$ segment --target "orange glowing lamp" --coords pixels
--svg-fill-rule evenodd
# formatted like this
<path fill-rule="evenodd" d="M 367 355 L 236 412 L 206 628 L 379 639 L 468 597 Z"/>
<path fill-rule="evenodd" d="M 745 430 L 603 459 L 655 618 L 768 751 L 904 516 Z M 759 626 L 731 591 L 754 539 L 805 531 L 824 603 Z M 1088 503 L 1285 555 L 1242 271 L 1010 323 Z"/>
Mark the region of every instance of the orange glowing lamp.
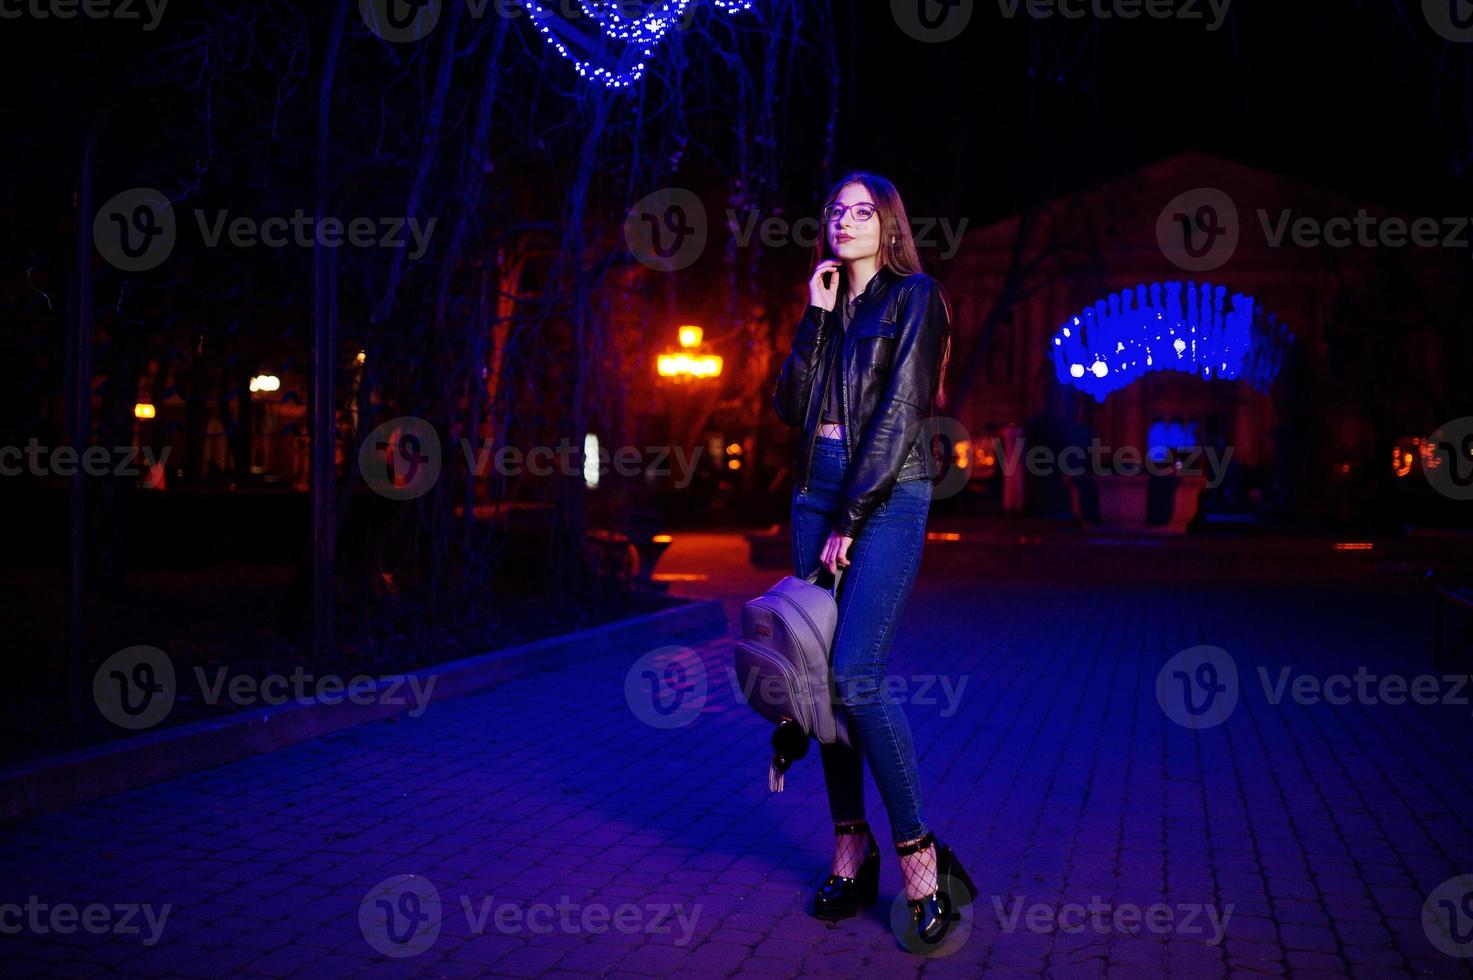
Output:
<path fill-rule="evenodd" d="M 700 379 L 717 377 L 722 373 L 723 359 L 718 355 L 695 355 L 683 353 L 658 354 L 657 361 L 657 372 L 662 377 L 681 379 L 691 378 Z"/>

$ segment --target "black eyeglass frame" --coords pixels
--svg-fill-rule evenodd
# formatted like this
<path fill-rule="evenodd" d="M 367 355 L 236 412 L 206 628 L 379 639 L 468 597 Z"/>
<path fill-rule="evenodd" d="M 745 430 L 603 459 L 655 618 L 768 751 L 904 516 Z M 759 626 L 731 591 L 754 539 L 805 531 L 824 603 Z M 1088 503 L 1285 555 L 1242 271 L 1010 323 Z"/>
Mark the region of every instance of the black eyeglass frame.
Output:
<path fill-rule="evenodd" d="M 870 202 L 858 202 L 852 205 L 832 204 L 825 206 L 821 213 L 825 220 L 830 222 L 841 220 L 850 209 L 869 208 L 870 212 L 868 216 L 861 216 L 856 212 L 856 220 L 862 223 L 871 220 L 878 212 L 878 206 Z"/>

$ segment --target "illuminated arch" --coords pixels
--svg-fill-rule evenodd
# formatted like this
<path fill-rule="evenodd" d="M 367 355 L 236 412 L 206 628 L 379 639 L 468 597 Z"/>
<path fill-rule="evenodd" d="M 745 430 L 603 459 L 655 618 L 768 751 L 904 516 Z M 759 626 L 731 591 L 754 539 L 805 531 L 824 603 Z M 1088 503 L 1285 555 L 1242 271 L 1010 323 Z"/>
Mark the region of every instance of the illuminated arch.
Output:
<path fill-rule="evenodd" d="M 1244 380 L 1260 391 L 1266 390 L 1278 373 L 1284 348 L 1292 338 L 1286 327 L 1248 296 L 1234 293 L 1225 309 L 1226 287 L 1203 283 L 1174 281 L 1141 285 L 1112 294 L 1087 307 L 1059 328 L 1050 341 L 1057 380 L 1092 395 L 1098 401 L 1152 371 L 1177 370 L 1204 379 Z"/>

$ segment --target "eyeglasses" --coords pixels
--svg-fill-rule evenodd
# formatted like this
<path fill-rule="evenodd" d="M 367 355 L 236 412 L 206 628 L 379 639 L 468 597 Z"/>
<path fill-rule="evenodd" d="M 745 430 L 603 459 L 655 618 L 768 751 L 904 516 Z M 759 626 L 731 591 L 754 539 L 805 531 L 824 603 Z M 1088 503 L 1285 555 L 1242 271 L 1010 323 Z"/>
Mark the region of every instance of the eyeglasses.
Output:
<path fill-rule="evenodd" d="M 841 220 L 848 211 L 852 210 L 857 222 L 867 222 L 877 213 L 877 207 L 873 204 L 866 202 L 853 205 L 832 204 L 825 207 L 822 213 L 825 220 L 831 222 Z"/>

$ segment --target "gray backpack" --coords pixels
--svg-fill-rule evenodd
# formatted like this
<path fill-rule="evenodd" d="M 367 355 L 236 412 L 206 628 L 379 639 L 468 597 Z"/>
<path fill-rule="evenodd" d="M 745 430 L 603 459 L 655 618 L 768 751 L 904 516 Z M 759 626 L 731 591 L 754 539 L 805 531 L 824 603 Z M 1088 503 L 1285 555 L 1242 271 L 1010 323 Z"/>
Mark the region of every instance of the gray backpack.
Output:
<path fill-rule="evenodd" d="M 815 584 L 822 567 L 803 579 L 787 575 L 760 596 L 745 602 L 742 614 L 742 635 L 735 648 L 735 675 L 744 697 L 756 712 L 779 726 L 773 737 L 774 756 L 769 771 L 769 790 L 782 792 L 785 769 L 805 755 L 811 737 L 825 744 L 850 744 L 844 713 L 831 694 L 831 649 L 838 617 L 837 594 L 844 570 L 840 568 L 830 589 Z"/>

